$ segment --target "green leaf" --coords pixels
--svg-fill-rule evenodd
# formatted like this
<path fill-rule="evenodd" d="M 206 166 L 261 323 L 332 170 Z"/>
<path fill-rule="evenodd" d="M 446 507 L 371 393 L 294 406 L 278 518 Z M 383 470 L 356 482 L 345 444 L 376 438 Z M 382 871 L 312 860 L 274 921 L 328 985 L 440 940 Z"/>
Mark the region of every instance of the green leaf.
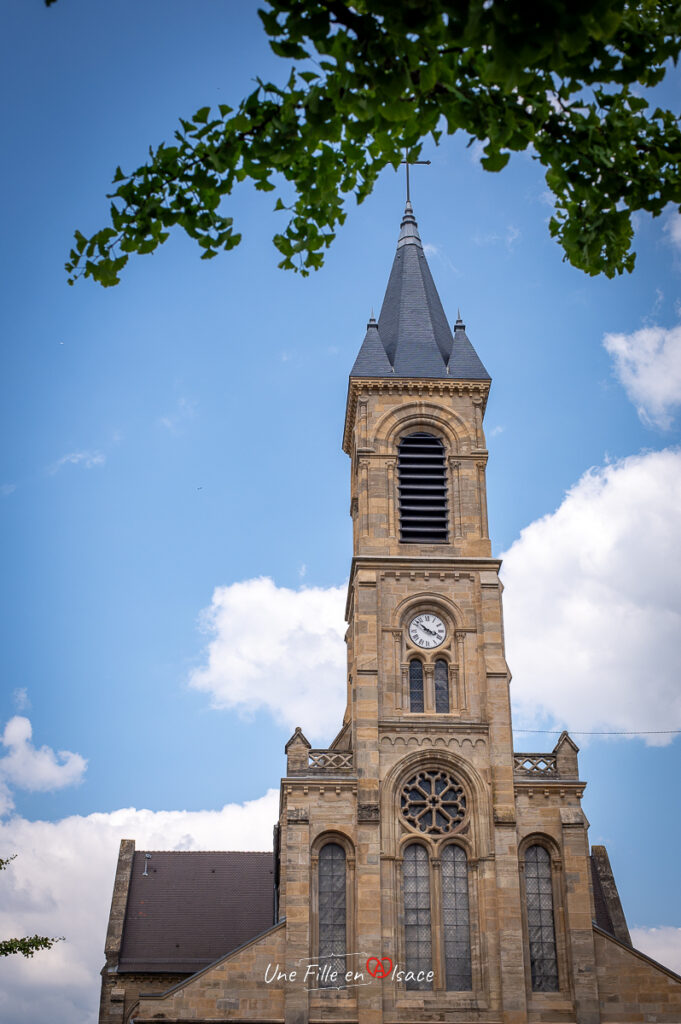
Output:
<path fill-rule="evenodd" d="M 510 152 L 506 152 L 496 151 L 486 156 L 482 157 L 480 162 L 484 169 L 491 172 L 497 172 L 503 169 L 510 159 Z"/>
<path fill-rule="evenodd" d="M 658 213 L 681 195 L 681 130 L 677 113 L 662 106 L 652 112 L 642 91 L 661 81 L 681 51 L 681 16 L 677 0 L 530 5 L 524 0 L 472 4 L 410 3 L 387 5 L 385 0 L 268 0 L 268 10 L 259 12 L 272 49 L 287 61 L 270 83 L 256 78 L 257 87 L 235 107 L 220 103 L 213 121 L 210 106 L 201 107 L 192 120 L 180 120 L 173 144 L 150 149 L 147 161 L 129 176 L 116 168 L 109 227 L 87 238 L 78 232 L 67 266 L 71 280 L 84 275 L 107 287 L 116 283 L 129 254 L 152 251 L 176 225 L 201 245 L 203 258 L 239 243 L 218 214 L 221 200 L 245 180 L 263 192 L 274 189 L 284 177 L 294 215 L 285 231 L 273 240 L 285 268 L 304 274 L 321 266 L 324 253 L 344 219 L 350 193 L 359 204 L 370 194 L 383 168 L 399 165 L 404 144 L 415 154 L 426 139 L 462 130 L 469 139 L 487 140 L 481 166 L 494 173 L 507 166 L 510 151 L 528 151 L 541 162 L 557 202 L 548 229 L 572 264 L 588 273 L 619 274 L 632 268 L 630 218 L 635 209 Z M 290 59 L 311 61 L 298 73 Z"/>

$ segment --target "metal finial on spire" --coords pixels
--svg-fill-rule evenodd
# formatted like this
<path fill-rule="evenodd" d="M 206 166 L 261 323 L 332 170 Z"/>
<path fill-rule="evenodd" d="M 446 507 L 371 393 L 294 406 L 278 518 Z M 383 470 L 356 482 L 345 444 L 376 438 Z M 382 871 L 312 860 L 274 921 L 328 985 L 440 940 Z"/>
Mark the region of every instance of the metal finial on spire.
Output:
<path fill-rule="evenodd" d="M 405 160 L 400 163 L 405 164 L 406 172 L 406 199 L 407 203 L 410 203 L 410 184 L 409 169 L 410 163 L 413 165 L 430 165 L 431 161 L 429 160 L 415 160 L 410 162 L 408 158 L 409 152 L 407 147 L 405 147 Z"/>

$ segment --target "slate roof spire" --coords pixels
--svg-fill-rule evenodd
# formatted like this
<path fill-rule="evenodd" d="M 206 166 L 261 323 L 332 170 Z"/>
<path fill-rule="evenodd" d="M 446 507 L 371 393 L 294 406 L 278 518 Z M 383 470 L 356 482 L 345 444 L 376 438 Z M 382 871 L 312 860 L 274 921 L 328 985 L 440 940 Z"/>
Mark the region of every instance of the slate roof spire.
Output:
<path fill-rule="evenodd" d="M 465 326 L 459 316 L 452 334 L 426 260 L 411 202 L 407 200 L 392 268 L 378 321 L 371 317 L 365 337 L 350 377 L 378 377 L 480 379 L 490 379 L 465 333 Z"/>

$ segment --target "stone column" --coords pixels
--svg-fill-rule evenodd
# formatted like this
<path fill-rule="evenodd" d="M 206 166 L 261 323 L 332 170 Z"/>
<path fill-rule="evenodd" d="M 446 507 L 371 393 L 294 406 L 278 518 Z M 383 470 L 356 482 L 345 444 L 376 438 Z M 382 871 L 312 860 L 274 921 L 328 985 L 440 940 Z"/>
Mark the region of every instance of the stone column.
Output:
<path fill-rule="evenodd" d="M 461 475 L 460 477 L 461 461 L 454 457 L 449 457 L 450 475 L 451 503 L 451 514 L 453 518 L 453 533 L 455 538 L 462 538 L 462 526 Z"/>
<path fill-rule="evenodd" d="M 300 972 L 301 966 L 307 963 L 310 953 L 310 859 L 309 814 L 308 807 L 295 807 L 290 805 L 290 797 L 287 793 L 287 805 L 285 809 L 282 833 L 282 854 L 286 893 L 286 933 L 285 960 L 287 973 L 293 970 Z M 285 1024 L 307 1024 L 309 1017 L 308 991 L 304 985 L 297 982 L 285 986 Z"/>
<path fill-rule="evenodd" d="M 598 1024 L 600 1017 L 593 934 L 591 897 L 590 892 L 590 865 L 586 821 L 580 808 L 563 807 L 560 811 L 563 839 L 563 860 L 567 892 L 566 897 L 566 928 L 569 945 L 577 1024 Z"/>
<path fill-rule="evenodd" d="M 458 665 L 457 682 L 457 702 L 459 710 L 465 710 L 467 706 L 466 675 L 465 656 L 465 642 L 466 632 L 462 630 L 457 630 L 455 635 L 456 639 L 457 667 Z"/>
<path fill-rule="evenodd" d="M 395 498 L 395 475 L 396 459 L 388 459 L 386 462 L 386 469 L 387 479 L 386 483 L 387 489 L 388 537 L 393 538 L 397 537 L 395 507 L 396 503 Z"/>
<path fill-rule="evenodd" d="M 478 497 L 480 521 L 480 535 L 482 539 L 489 539 L 488 520 L 486 493 L 485 468 L 486 465 L 484 461 L 478 461 L 476 465 L 478 489 Z"/>

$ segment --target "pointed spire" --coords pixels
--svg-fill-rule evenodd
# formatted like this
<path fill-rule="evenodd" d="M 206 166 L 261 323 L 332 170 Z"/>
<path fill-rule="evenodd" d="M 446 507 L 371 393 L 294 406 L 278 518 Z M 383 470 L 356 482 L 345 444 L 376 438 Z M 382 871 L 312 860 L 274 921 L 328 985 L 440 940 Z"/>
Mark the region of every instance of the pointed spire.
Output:
<path fill-rule="evenodd" d="M 466 335 L 459 311 L 453 334 L 446 317 L 425 256 L 411 202 L 407 200 L 400 228 L 396 252 L 377 324 L 372 312 L 365 337 L 350 377 L 382 377 L 425 378 L 490 379 Z"/>
<path fill-rule="evenodd" d="M 396 253 L 378 322 L 381 338 L 396 376 L 439 378 L 447 376 L 446 365 L 450 355 L 453 338 L 427 263 L 411 202 L 407 201 L 401 224 Z"/>
<path fill-rule="evenodd" d="M 393 374 L 393 369 L 389 361 L 380 336 L 378 325 L 375 319 L 372 308 L 371 316 L 368 323 L 365 337 L 350 375 L 352 377 L 384 377 Z"/>
<path fill-rule="evenodd" d="M 407 200 L 403 217 L 397 245 L 398 250 L 403 246 L 410 243 L 416 245 L 422 250 L 422 245 L 418 230 L 418 226 L 414 216 L 411 202 Z"/>
<path fill-rule="evenodd" d="M 457 310 L 457 319 L 454 326 L 454 339 L 448 366 L 448 372 L 451 377 L 458 379 L 490 379 L 489 375 L 477 354 L 466 333 L 466 326 L 461 317 L 460 310 Z"/>

